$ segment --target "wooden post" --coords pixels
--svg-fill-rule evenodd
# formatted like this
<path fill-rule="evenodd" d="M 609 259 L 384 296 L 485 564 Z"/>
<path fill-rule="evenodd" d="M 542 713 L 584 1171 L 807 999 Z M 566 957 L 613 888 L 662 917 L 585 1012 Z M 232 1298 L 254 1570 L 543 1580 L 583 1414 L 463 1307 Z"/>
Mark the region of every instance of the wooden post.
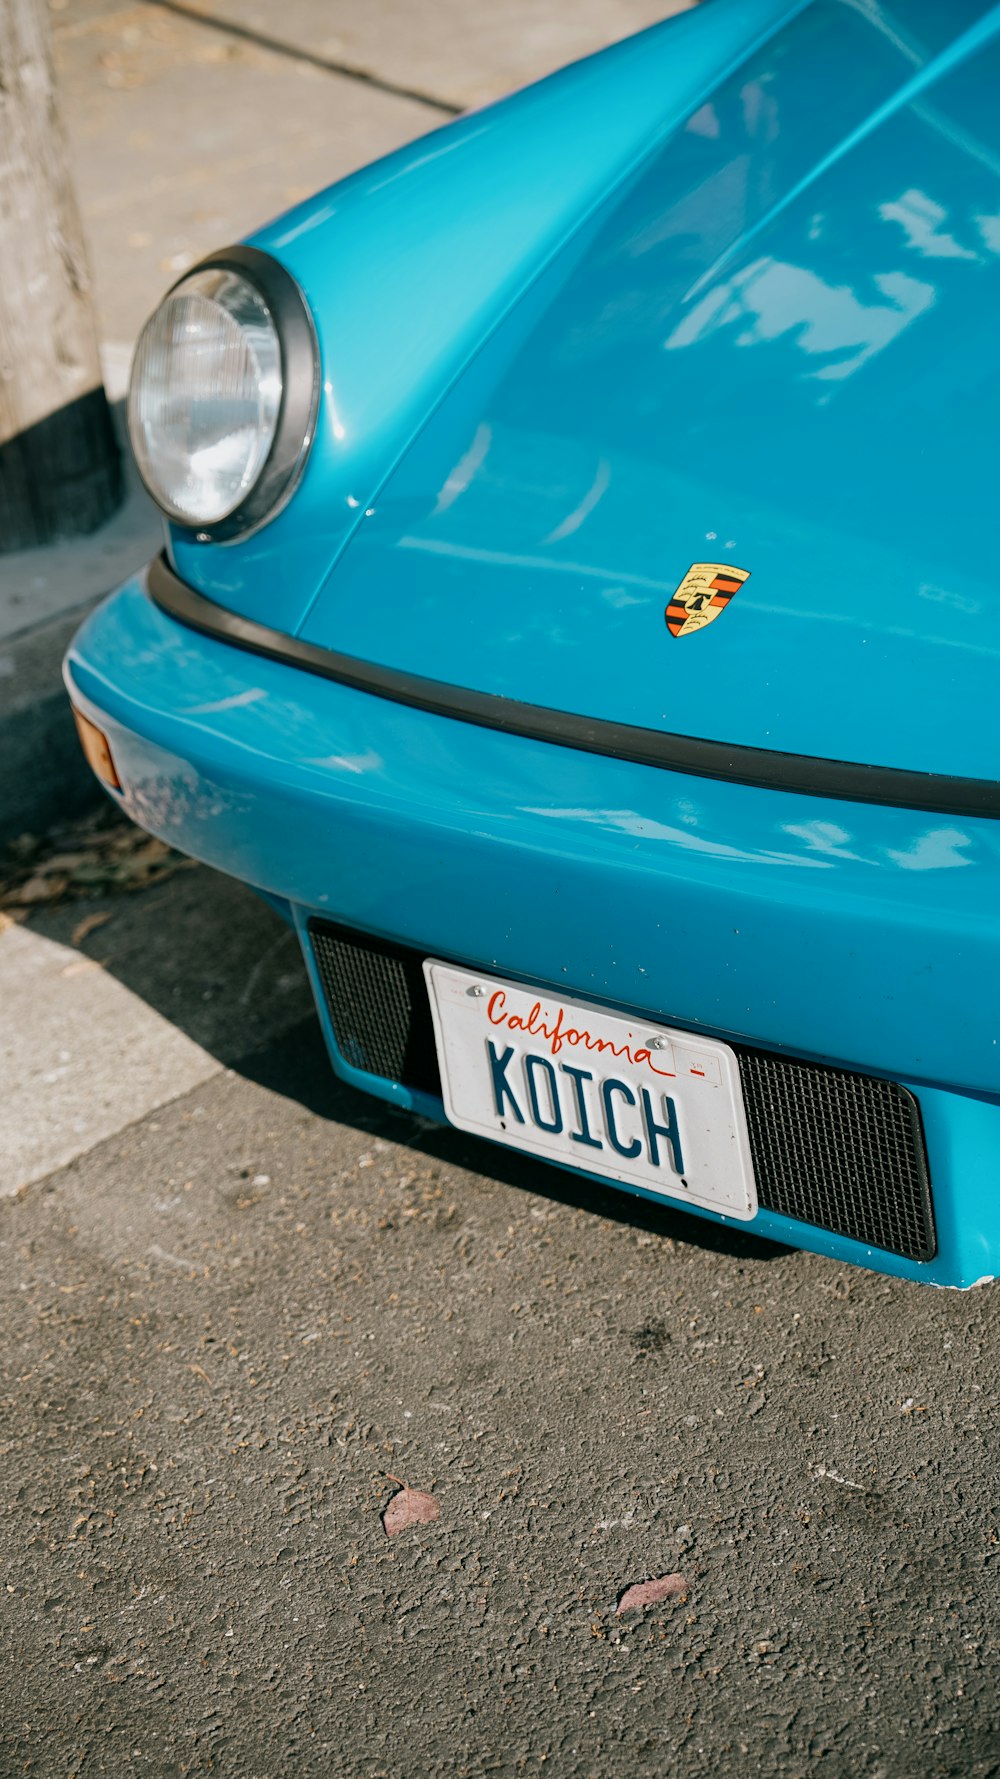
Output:
<path fill-rule="evenodd" d="M 57 105 L 45 0 L 0 0 L 0 551 L 18 549 L 95 529 L 114 511 L 122 496 L 121 468 L 100 370 L 85 253 Z"/>

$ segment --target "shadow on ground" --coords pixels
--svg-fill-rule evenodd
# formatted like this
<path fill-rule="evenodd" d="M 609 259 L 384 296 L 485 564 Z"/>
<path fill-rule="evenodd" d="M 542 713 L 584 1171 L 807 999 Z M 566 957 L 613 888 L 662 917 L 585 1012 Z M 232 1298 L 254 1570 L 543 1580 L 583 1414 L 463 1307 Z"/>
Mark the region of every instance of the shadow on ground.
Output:
<path fill-rule="evenodd" d="M 62 944 L 73 944 L 227 1067 L 272 1092 L 299 1103 L 330 1122 L 365 1131 L 522 1190 L 712 1252 L 767 1260 L 789 1250 L 748 1233 L 708 1222 L 406 1114 L 339 1081 L 331 1069 L 313 1006 L 297 938 L 272 909 L 244 886 L 213 871 L 184 862 L 168 876 L 137 894 L 103 895 L 35 910 L 31 928 Z M 86 934 L 80 931 L 88 916 L 105 917 Z"/>
<path fill-rule="evenodd" d="M 710 1252 L 765 1261 L 790 1252 L 788 1248 L 735 1229 L 701 1221 L 691 1215 L 601 1184 L 454 1130 L 405 1113 L 355 1090 L 332 1074 L 316 1018 L 310 1018 L 289 1032 L 280 1044 L 264 1048 L 239 1060 L 237 1072 L 268 1090 L 298 1101 L 320 1117 L 385 1139 L 523 1191 Z"/>

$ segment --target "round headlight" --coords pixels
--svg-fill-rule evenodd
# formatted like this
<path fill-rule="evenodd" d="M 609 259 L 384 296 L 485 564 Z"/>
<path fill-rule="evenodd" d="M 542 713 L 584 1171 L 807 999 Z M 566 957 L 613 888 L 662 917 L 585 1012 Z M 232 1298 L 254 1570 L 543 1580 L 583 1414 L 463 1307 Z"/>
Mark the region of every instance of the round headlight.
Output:
<path fill-rule="evenodd" d="M 230 535 L 267 516 L 289 489 L 310 442 L 316 379 L 316 357 L 310 321 L 297 287 L 277 263 L 251 249 L 237 249 L 181 279 L 150 318 L 140 336 L 132 367 L 128 400 L 129 433 L 142 480 L 170 519 L 213 536 Z M 290 363 L 286 334 L 290 308 L 296 362 Z M 308 335 L 306 364 L 301 363 L 303 330 Z M 289 401 L 288 381 L 297 382 L 296 399 Z"/>

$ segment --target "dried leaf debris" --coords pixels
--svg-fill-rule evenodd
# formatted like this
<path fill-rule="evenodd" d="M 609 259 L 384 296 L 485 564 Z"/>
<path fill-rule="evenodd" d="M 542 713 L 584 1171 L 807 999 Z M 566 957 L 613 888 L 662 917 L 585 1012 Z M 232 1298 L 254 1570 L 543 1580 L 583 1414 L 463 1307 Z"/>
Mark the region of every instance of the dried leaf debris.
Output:
<path fill-rule="evenodd" d="M 615 1615 L 620 1617 L 627 1613 L 642 1610 L 647 1606 L 659 1603 L 665 1600 L 682 1596 L 688 1592 L 688 1584 L 684 1576 L 677 1572 L 630 1585 L 620 1594 Z"/>
<path fill-rule="evenodd" d="M 140 829 L 109 805 L 82 819 L 56 827 L 44 837 L 24 833 L 9 846 L 7 858 L 0 863 L 0 910 L 9 910 L 15 919 L 24 919 L 34 908 L 76 899 L 136 891 L 156 884 L 180 869 L 188 868 L 194 863 L 172 850 L 167 844 Z M 103 917 L 94 915 L 87 930 L 92 931 Z"/>
<path fill-rule="evenodd" d="M 74 946 L 80 946 L 90 934 L 108 922 L 112 917 L 110 911 L 97 911 L 86 915 L 74 926 L 71 937 L 71 941 Z"/>
<path fill-rule="evenodd" d="M 404 1485 L 393 1495 L 381 1516 L 383 1527 L 387 1537 L 393 1538 L 412 1525 L 432 1523 L 440 1517 L 440 1504 L 434 1496 L 427 1492 L 410 1488 Z"/>

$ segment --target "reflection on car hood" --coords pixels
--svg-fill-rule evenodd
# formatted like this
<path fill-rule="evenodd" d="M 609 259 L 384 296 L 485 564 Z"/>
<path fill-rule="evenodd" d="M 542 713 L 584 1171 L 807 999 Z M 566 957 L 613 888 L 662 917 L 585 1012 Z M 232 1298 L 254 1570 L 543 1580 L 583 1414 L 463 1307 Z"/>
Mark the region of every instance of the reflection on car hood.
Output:
<path fill-rule="evenodd" d="M 1000 777 L 991 695 L 1000 665 L 1000 601 L 994 588 L 1000 278 L 1000 39 L 983 6 L 928 1 L 891 8 L 812 4 L 723 79 L 624 189 L 615 191 L 501 323 L 441 402 L 384 487 L 299 628 L 303 638 L 416 673 L 550 707 L 727 742 L 957 775 Z M 710 569 L 691 584 L 714 622 L 686 626 L 685 575 L 700 562 Z"/>

